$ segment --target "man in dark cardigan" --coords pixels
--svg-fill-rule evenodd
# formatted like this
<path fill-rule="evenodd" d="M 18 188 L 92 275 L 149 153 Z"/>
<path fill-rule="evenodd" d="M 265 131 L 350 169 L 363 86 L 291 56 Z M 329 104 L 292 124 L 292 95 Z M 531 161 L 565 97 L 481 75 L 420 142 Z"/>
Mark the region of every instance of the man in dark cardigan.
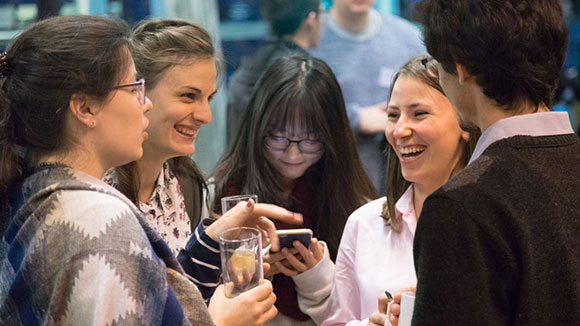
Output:
<path fill-rule="evenodd" d="M 483 132 L 469 165 L 460 173 L 426 200 L 417 227 L 414 245 L 415 264 L 418 280 L 412 325 L 580 325 L 580 142 L 574 134 L 566 113 L 551 112 L 549 108 L 565 54 L 568 35 L 558 0 L 422 0 L 417 6 L 418 17 L 424 28 L 424 39 L 428 52 L 437 60 L 441 85 L 458 112 L 460 123 L 465 129 L 478 128 Z"/>

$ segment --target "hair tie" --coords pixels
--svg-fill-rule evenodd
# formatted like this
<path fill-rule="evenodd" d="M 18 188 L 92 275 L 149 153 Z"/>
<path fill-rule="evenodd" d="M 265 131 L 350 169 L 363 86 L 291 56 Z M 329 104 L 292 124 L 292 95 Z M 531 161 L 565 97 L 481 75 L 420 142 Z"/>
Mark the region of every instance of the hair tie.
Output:
<path fill-rule="evenodd" d="M 10 66 L 10 60 L 7 56 L 6 52 L 2 52 L 4 53 L 0 53 L 0 78 L 6 78 L 10 75 L 11 71 Z"/>

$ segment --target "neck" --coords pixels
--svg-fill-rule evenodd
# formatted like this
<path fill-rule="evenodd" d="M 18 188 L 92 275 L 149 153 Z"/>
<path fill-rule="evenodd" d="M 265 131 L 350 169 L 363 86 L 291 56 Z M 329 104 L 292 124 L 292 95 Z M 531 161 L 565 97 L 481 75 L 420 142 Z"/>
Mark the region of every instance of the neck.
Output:
<path fill-rule="evenodd" d="M 415 183 L 413 186 L 414 188 L 414 194 L 413 201 L 415 213 L 418 219 L 421 213 L 424 202 L 427 197 L 437 189 L 439 188 L 439 186 L 435 186 Z"/>
<path fill-rule="evenodd" d="M 140 185 L 138 193 L 138 197 L 140 202 L 147 202 L 152 194 L 158 178 L 162 170 L 163 165 L 165 161 L 161 159 L 153 157 L 150 155 L 145 155 L 145 150 L 143 157 L 137 161 L 137 165 L 138 169 Z"/>
<path fill-rule="evenodd" d="M 296 180 L 292 179 L 284 178 L 286 177 L 280 177 L 282 178 L 281 183 L 281 185 L 283 189 L 283 193 L 282 193 L 284 198 L 288 198 L 292 192 L 296 182 Z"/>
<path fill-rule="evenodd" d="M 297 45 L 301 47 L 303 49 L 309 49 L 311 48 L 308 37 L 307 36 L 302 34 L 298 32 L 288 39 L 293 42 Z"/>
<path fill-rule="evenodd" d="M 517 108 L 507 110 L 503 107 L 495 105 L 495 101 L 485 98 L 485 100 L 479 101 L 476 105 L 477 114 L 476 119 L 476 123 L 479 128 L 483 132 L 493 124 L 502 119 L 514 116 L 543 112 L 549 112 L 549 108 L 542 103 L 538 108 L 527 101 Z"/>
<path fill-rule="evenodd" d="M 359 13 L 353 13 L 345 9 L 338 8 L 337 6 L 332 6 L 329 12 L 332 19 L 341 27 L 347 30 L 352 33 L 356 34 L 362 32 L 367 26 L 369 22 L 370 11 L 367 11 Z"/>
<path fill-rule="evenodd" d="M 63 164 L 75 170 L 83 172 L 96 178 L 101 179 L 106 171 L 111 166 L 106 166 L 98 158 L 91 149 L 88 147 L 82 149 L 78 148 L 70 150 L 63 154 L 59 153 L 54 153 L 40 157 L 38 161 L 39 164 L 46 163 L 56 163 Z"/>

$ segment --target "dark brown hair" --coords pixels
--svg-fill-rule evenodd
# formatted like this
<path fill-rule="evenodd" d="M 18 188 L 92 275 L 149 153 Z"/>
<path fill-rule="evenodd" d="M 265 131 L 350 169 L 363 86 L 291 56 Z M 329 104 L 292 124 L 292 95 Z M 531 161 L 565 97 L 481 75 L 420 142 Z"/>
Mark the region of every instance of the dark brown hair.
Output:
<path fill-rule="evenodd" d="M 325 145 L 325 151 L 319 161 L 309 168 L 304 175 L 314 188 L 316 206 L 313 213 L 318 217 L 318 224 L 315 230 L 316 235 L 327 242 L 331 255 L 334 259 L 347 218 L 354 210 L 370 200 L 376 198 L 375 191 L 359 160 L 354 138 L 349 125 L 341 89 L 333 73 L 326 63 L 320 59 L 301 56 L 291 56 L 278 58 L 264 73 L 258 83 L 248 106 L 243 115 L 241 125 L 236 138 L 221 160 L 215 173 L 216 187 L 216 205 L 225 192 L 225 187 L 234 180 L 241 183 L 241 193 L 256 193 L 262 202 L 284 205 L 286 200 L 283 196 L 279 173 L 268 162 L 265 156 L 265 149 L 264 137 L 277 129 L 285 129 L 289 126 L 295 126 L 294 122 L 298 117 L 303 129 L 310 134 L 315 134 Z"/>
<path fill-rule="evenodd" d="M 428 51 L 442 66 L 449 73 L 456 74 L 455 63 L 466 66 L 468 73 L 474 76 L 478 85 L 482 88 L 485 95 L 507 110 L 515 110 L 527 102 L 537 107 L 542 104 L 549 106 L 555 90 L 560 70 L 564 60 L 568 41 L 568 30 L 563 18 L 559 0 L 504 0 L 500 1 L 482 0 L 423 0 L 417 4 L 415 13 L 417 19 L 423 26 L 423 36 Z"/>
<path fill-rule="evenodd" d="M 220 62 L 216 55 L 211 38 L 207 31 L 199 25 L 184 20 L 172 19 L 149 19 L 141 22 L 137 25 L 131 37 L 133 45 L 133 54 L 138 75 L 146 79 L 148 88 L 155 88 L 161 76 L 167 69 L 177 65 L 187 65 L 200 60 L 213 60 L 219 68 Z M 140 181 L 136 161 L 117 168 L 119 187 L 117 188 L 135 203 L 138 203 L 138 194 L 140 187 Z M 175 173 L 190 177 L 204 188 L 207 188 L 204 178 L 196 164 L 190 157 L 180 156 L 169 160 L 170 169 Z"/>
<path fill-rule="evenodd" d="M 302 23 L 308 16 L 310 12 L 320 13 L 319 12 L 321 1 L 319 0 L 261 0 L 262 14 L 268 21 L 270 25 L 271 31 L 276 36 L 281 37 L 295 34 Z"/>
<path fill-rule="evenodd" d="M 0 82 L 0 194 L 1 198 L 20 179 L 24 168 L 35 164 L 39 156 L 64 151 L 74 140 L 74 135 L 68 139 L 65 121 L 71 96 L 77 93 L 85 94 L 99 100 L 106 101 L 113 87 L 121 81 L 130 64 L 130 44 L 128 40 L 129 30 L 124 22 L 95 16 L 64 16 L 50 18 L 34 24 L 13 40 L 6 51 L 10 74 Z"/>
<path fill-rule="evenodd" d="M 381 216 L 391 228 L 394 232 L 401 232 L 401 226 L 396 216 L 395 209 L 395 204 L 400 198 L 412 183 L 404 179 L 402 175 L 400 162 L 392 146 L 388 144 L 387 148 L 386 181 L 386 190 L 387 188 L 386 199 Z M 412 58 L 405 63 L 394 76 L 392 85 L 394 86 L 399 77 L 404 76 L 408 76 L 418 80 L 430 87 L 445 95 L 444 91 L 440 85 L 434 60 L 427 55 L 420 55 Z M 476 129 L 470 132 L 469 140 L 464 145 L 460 159 L 452 171 L 453 173 L 467 165 L 475 147 L 480 134 Z M 390 88 L 389 99 L 391 95 L 393 87 Z"/>

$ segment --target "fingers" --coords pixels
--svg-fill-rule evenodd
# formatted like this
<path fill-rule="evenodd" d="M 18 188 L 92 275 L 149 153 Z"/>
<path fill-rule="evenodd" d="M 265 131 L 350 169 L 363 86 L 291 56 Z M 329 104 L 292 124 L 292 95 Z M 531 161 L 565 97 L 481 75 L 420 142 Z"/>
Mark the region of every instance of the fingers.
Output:
<path fill-rule="evenodd" d="M 390 301 L 391 300 L 387 298 L 385 294 L 381 294 L 378 298 L 378 311 L 384 314 L 386 314 L 388 304 Z"/>
<path fill-rule="evenodd" d="M 391 320 L 392 318 L 392 317 L 396 317 L 398 320 L 398 317 L 400 313 L 400 304 L 393 302 L 391 305 L 390 309 L 391 313 Z"/>
<path fill-rule="evenodd" d="M 271 266 L 269 263 L 263 263 L 263 272 L 265 276 L 269 270 L 270 270 Z"/>
<path fill-rule="evenodd" d="M 321 260 L 323 258 L 324 254 L 324 246 L 321 242 L 320 244 L 316 238 L 312 238 L 311 240 L 311 244 L 310 248 L 314 257 L 317 262 Z"/>
<path fill-rule="evenodd" d="M 377 311 L 374 311 L 369 317 L 369 321 L 368 325 L 371 326 L 384 326 L 385 316 L 385 315 Z"/>
<path fill-rule="evenodd" d="M 318 262 L 314 256 L 313 252 L 312 252 L 308 249 L 299 241 L 294 241 L 293 244 L 294 247 L 302 257 L 304 261 L 306 264 L 307 269 L 312 268 Z M 310 248 L 313 249 L 314 247 L 318 247 L 318 245 L 317 240 L 315 245 L 313 245 L 312 239 Z"/>
<path fill-rule="evenodd" d="M 246 294 L 247 292 L 247 295 L 252 296 L 258 301 L 263 301 L 269 298 L 270 296 L 273 292 L 273 288 L 271 282 L 267 280 L 261 280 L 260 284 L 257 286 L 243 293 Z"/>
<path fill-rule="evenodd" d="M 303 219 L 302 214 L 292 212 L 278 206 L 270 204 L 259 203 L 254 205 L 253 210 L 254 214 L 260 216 L 264 216 L 284 222 L 289 224 L 298 225 L 303 223 Z"/>
<path fill-rule="evenodd" d="M 271 243 L 271 250 L 274 251 L 278 251 L 279 249 L 279 241 L 275 226 L 273 222 L 267 218 L 260 216 L 259 218 L 258 216 L 257 226 L 267 234 L 267 240 L 268 238 L 270 245 Z"/>
<path fill-rule="evenodd" d="M 290 252 L 287 248 L 283 248 L 281 252 L 294 269 L 301 273 L 309 269 L 307 265 L 306 265 L 295 256 L 292 254 Z M 310 255 L 310 251 L 306 250 L 306 256 Z M 306 258 L 305 257 L 301 255 L 304 260 Z M 301 244 L 300 245 L 305 249 Z"/>
<path fill-rule="evenodd" d="M 276 268 L 282 273 L 287 276 L 295 276 L 299 274 L 299 272 L 295 270 L 288 268 L 283 264 L 280 262 L 276 262 L 275 265 Z"/>
<path fill-rule="evenodd" d="M 398 326 L 398 314 L 397 316 L 393 315 L 391 315 L 389 319 L 389 321 L 391 324 L 391 326 Z"/>
<path fill-rule="evenodd" d="M 264 313 L 262 314 L 260 322 L 265 322 L 272 319 L 277 315 L 278 311 L 276 307 L 272 304 L 268 310 Z M 275 296 L 274 297 L 275 299 Z"/>

